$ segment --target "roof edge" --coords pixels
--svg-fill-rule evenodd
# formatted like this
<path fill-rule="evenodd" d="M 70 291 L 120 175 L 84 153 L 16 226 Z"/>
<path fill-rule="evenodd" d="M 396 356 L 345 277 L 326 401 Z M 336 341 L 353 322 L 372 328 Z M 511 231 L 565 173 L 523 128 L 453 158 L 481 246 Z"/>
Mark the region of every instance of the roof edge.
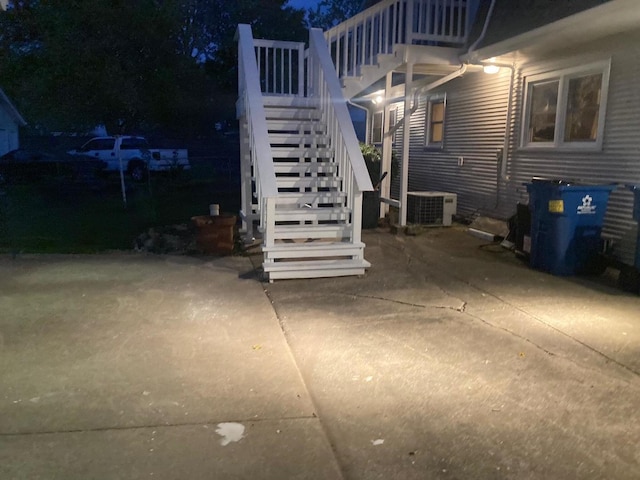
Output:
<path fill-rule="evenodd" d="M 495 57 L 514 52 L 522 48 L 541 42 L 547 42 L 556 34 L 566 35 L 566 32 L 577 31 L 581 38 L 600 33 L 600 37 L 631 30 L 640 26 L 640 11 L 637 0 L 613 0 L 601 5 L 591 8 L 540 27 L 481 48 L 461 57 L 464 62 L 477 63 L 488 58 Z M 607 25 L 610 29 L 603 29 L 602 25 Z"/>
<path fill-rule="evenodd" d="M 13 104 L 9 98 L 0 87 L 0 103 L 4 103 L 7 107 L 9 112 L 12 116 L 18 125 L 23 127 L 27 125 L 27 123 Z"/>

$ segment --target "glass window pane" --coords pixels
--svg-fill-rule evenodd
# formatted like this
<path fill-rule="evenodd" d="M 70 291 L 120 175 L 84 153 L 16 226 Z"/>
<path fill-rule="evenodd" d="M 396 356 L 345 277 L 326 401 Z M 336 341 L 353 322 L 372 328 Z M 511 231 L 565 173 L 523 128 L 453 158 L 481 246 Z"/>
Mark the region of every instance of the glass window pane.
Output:
<path fill-rule="evenodd" d="M 529 128 L 528 137 L 529 142 L 553 142 L 555 137 L 555 127 L 558 96 L 559 80 L 549 82 L 534 84 L 530 86 L 529 121 Z"/>
<path fill-rule="evenodd" d="M 372 143 L 381 143 L 382 141 L 383 114 L 382 112 L 378 112 L 373 115 L 372 130 Z"/>
<path fill-rule="evenodd" d="M 443 141 L 443 123 L 434 123 L 431 127 L 431 135 L 430 142 L 433 143 L 439 143 Z"/>
<path fill-rule="evenodd" d="M 602 74 L 591 75 L 570 79 L 569 82 L 564 140 L 567 142 L 595 142 L 597 138 L 598 125 L 602 80 Z"/>
<path fill-rule="evenodd" d="M 443 122 L 444 120 L 444 104 L 443 102 L 439 102 L 437 103 L 433 103 L 432 106 L 431 118 L 432 122 Z"/>

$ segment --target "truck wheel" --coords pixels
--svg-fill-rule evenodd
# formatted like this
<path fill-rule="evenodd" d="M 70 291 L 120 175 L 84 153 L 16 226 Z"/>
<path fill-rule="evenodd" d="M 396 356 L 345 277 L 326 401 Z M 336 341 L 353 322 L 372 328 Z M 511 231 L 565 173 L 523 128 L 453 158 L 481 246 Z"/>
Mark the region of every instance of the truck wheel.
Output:
<path fill-rule="evenodd" d="M 143 181 L 146 177 L 147 171 L 146 167 L 144 163 L 140 161 L 130 161 L 128 171 L 129 169 L 129 174 L 134 181 L 139 182 Z"/>

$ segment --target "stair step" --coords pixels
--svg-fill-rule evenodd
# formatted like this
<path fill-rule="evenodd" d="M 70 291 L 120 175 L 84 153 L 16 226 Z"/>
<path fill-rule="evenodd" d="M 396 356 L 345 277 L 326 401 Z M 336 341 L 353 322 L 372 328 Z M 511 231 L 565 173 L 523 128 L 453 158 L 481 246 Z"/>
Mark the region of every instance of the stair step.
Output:
<path fill-rule="evenodd" d="M 269 280 L 283 279 L 312 278 L 360 275 L 364 275 L 365 269 L 371 266 L 370 263 L 363 259 L 343 259 L 339 260 L 322 260 L 263 263 L 264 272 L 268 275 Z"/>
<path fill-rule="evenodd" d="M 323 158 L 327 159 L 332 158 L 333 154 L 331 149 L 327 148 L 303 147 L 304 148 L 279 147 L 272 147 L 271 151 L 274 158 L 289 158 L 306 159 Z"/>
<path fill-rule="evenodd" d="M 313 99 L 306 97 L 264 95 L 262 98 L 265 108 L 271 108 L 276 107 L 287 108 L 310 109 L 317 109 L 317 102 Z"/>
<path fill-rule="evenodd" d="M 262 247 L 262 251 L 266 254 L 266 258 L 270 259 L 332 257 L 362 257 L 365 244 L 361 242 L 354 243 L 346 242 L 329 242 L 295 243 L 290 242 L 286 243 L 279 243 L 270 247 Z"/>
<path fill-rule="evenodd" d="M 303 177 L 306 174 L 335 174 L 337 171 L 337 164 L 330 162 L 307 162 L 303 163 L 295 162 L 274 162 L 274 169 L 276 174 L 296 174 Z"/>
<path fill-rule="evenodd" d="M 275 222 L 292 221 L 311 221 L 315 220 L 320 221 L 347 221 L 350 219 L 351 209 L 344 207 L 321 207 L 317 208 L 307 208 L 285 209 L 276 209 Z"/>
<path fill-rule="evenodd" d="M 298 146 L 302 145 L 312 147 L 323 146 L 328 147 L 330 143 L 327 135 L 311 134 L 287 133 L 269 133 L 269 142 L 273 148 L 279 145 L 289 145 Z"/>
<path fill-rule="evenodd" d="M 326 129 L 323 124 L 322 124 L 317 121 L 305 121 L 281 119 L 271 119 L 267 121 L 267 128 L 269 132 L 302 132 L 309 133 L 326 134 Z"/>
<path fill-rule="evenodd" d="M 297 205 L 301 206 L 307 204 L 311 206 L 316 206 L 319 204 L 344 204 L 346 197 L 346 192 L 333 191 L 331 192 L 282 192 L 278 194 L 277 201 L 277 205 Z"/>
<path fill-rule="evenodd" d="M 350 236 L 352 228 L 351 225 L 341 224 L 317 224 L 315 225 L 276 225 L 274 228 L 274 239 L 309 239 L 332 238 L 344 238 Z"/>
<path fill-rule="evenodd" d="M 319 121 L 321 118 L 321 113 L 318 109 L 312 108 L 298 108 L 276 107 L 265 107 L 265 117 L 268 122 L 272 120 L 285 120 L 310 121 L 308 120 Z"/>
<path fill-rule="evenodd" d="M 328 188 L 335 189 L 340 188 L 343 179 L 336 177 L 277 177 L 276 182 L 279 189 L 291 188 L 302 189 Z"/>

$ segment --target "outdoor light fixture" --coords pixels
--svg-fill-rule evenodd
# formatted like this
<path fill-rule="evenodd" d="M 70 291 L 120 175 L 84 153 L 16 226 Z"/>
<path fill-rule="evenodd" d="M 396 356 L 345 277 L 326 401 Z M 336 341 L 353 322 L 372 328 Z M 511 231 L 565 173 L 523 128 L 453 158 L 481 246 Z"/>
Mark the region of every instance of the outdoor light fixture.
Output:
<path fill-rule="evenodd" d="M 495 74 L 499 72 L 500 71 L 500 67 L 496 65 L 488 64 L 489 65 L 484 65 L 483 68 L 484 73 L 489 74 Z"/>
<path fill-rule="evenodd" d="M 382 103 L 383 99 L 384 98 L 380 95 L 378 95 L 372 99 L 372 102 L 376 105 Z"/>
<path fill-rule="evenodd" d="M 484 73 L 489 74 L 495 74 L 499 72 L 501 68 L 493 63 L 497 60 L 493 57 L 489 59 L 487 64 L 483 65 L 483 69 Z"/>

